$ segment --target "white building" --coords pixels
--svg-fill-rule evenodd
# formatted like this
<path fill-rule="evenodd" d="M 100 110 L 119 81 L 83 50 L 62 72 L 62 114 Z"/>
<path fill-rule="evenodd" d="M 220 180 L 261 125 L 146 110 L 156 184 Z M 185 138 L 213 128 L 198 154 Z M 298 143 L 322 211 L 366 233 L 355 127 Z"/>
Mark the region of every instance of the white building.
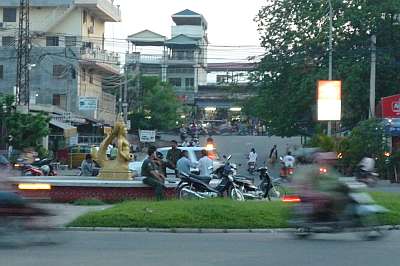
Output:
<path fill-rule="evenodd" d="M 76 115 L 81 115 L 100 122 L 110 124 L 115 120 L 115 97 L 102 91 L 102 78 L 120 73 L 119 58 L 117 54 L 105 51 L 104 46 L 105 22 L 119 22 L 121 18 L 119 7 L 114 5 L 112 0 L 30 0 L 30 28 L 32 39 L 31 63 L 35 65 L 31 71 L 30 98 L 31 110 L 49 108 L 58 112 L 71 112 Z M 14 88 L 16 81 L 16 42 L 18 30 L 19 0 L 0 0 L 0 93 L 14 93 Z M 97 108 L 93 110 L 79 110 L 79 100 L 81 96 L 93 97 L 97 98 Z"/>

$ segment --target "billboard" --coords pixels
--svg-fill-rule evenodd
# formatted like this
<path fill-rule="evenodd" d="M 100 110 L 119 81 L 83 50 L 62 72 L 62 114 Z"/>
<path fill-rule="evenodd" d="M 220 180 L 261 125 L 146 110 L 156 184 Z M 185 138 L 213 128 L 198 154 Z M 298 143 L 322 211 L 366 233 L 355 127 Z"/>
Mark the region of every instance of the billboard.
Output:
<path fill-rule="evenodd" d="M 97 97 L 92 97 L 80 96 L 79 99 L 79 110 L 84 111 L 93 111 L 97 109 L 97 104 L 98 100 Z"/>
<path fill-rule="evenodd" d="M 140 142 L 146 143 L 155 142 L 156 132 L 157 131 L 149 130 L 139 130 L 139 134 Z"/>
<path fill-rule="evenodd" d="M 381 102 L 381 106 L 380 106 L 383 118 L 400 118 L 400 94 L 382 98 Z"/>
<path fill-rule="evenodd" d="M 318 97 L 317 99 L 318 113 L 318 121 L 337 121 L 341 120 L 341 88 L 342 82 L 338 80 L 331 80 L 333 81 L 325 80 L 319 80 L 318 83 L 318 89 L 317 93 Z"/>

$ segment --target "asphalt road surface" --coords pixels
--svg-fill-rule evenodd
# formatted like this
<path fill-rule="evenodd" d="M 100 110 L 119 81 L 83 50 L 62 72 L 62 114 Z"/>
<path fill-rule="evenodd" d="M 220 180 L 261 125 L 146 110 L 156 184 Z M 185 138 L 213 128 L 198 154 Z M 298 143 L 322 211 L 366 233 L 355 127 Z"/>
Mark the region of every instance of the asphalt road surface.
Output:
<path fill-rule="evenodd" d="M 27 244 L 15 247 L 0 246 L 0 265 L 9 266 L 87 266 L 91 265 L 100 266 L 124 266 L 128 265 L 163 266 L 185 266 L 189 265 L 198 266 L 220 265 L 235 266 L 283 265 L 298 266 L 312 266 L 316 265 L 331 266 L 374 266 L 378 265 L 393 266 L 398 266 L 400 262 L 400 232 L 392 232 L 385 238 L 379 241 L 362 241 L 354 234 L 319 235 L 310 240 L 295 240 L 290 236 L 282 233 L 278 234 L 178 234 L 152 233 L 104 232 L 57 232 L 56 240 L 61 243 L 46 245 Z"/>

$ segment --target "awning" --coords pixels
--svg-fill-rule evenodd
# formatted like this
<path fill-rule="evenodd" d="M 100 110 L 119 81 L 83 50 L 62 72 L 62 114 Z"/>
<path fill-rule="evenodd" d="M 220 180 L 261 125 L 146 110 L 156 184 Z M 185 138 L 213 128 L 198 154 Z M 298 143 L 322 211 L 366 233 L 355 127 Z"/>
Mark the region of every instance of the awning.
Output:
<path fill-rule="evenodd" d="M 68 138 L 73 137 L 77 135 L 77 128 L 69 124 L 65 123 L 52 119 L 51 119 L 49 123 L 54 126 L 59 128 L 63 130 L 64 136 L 66 138 Z"/>

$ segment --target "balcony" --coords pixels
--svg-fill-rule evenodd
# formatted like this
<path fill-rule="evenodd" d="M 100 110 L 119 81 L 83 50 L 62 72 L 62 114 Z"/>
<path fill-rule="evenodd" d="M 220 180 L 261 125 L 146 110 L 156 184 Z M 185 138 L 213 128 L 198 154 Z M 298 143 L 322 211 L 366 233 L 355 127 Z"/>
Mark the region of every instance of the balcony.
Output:
<path fill-rule="evenodd" d="M 131 54 L 126 54 L 126 62 L 129 64 L 138 64 L 136 63 L 145 64 L 167 65 L 188 65 L 192 66 L 196 64 L 195 58 L 191 57 L 180 57 L 166 56 L 158 54 L 147 54 L 133 53 L 129 53 Z"/>
<path fill-rule="evenodd" d="M 81 50 L 81 55 L 80 59 L 84 61 L 83 63 L 96 64 L 100 66 L 104 66 L 111 70 L 111 72 L 115 72 L 117 75 L 120 71 L 120 64 L 119 57 L 118 53 L 109 52 L 104 50 L 86 48 Z"/>
<path fill-rule="evenodd" d="M 120 22 L 121 20 L 121 12 L 119 6 L 114 5 L 111 0 L 74 0 L 75 5 L 81 7 L 86 8 L 93 12 L 97 15 L 103 19 L 108 22 Z"/>

